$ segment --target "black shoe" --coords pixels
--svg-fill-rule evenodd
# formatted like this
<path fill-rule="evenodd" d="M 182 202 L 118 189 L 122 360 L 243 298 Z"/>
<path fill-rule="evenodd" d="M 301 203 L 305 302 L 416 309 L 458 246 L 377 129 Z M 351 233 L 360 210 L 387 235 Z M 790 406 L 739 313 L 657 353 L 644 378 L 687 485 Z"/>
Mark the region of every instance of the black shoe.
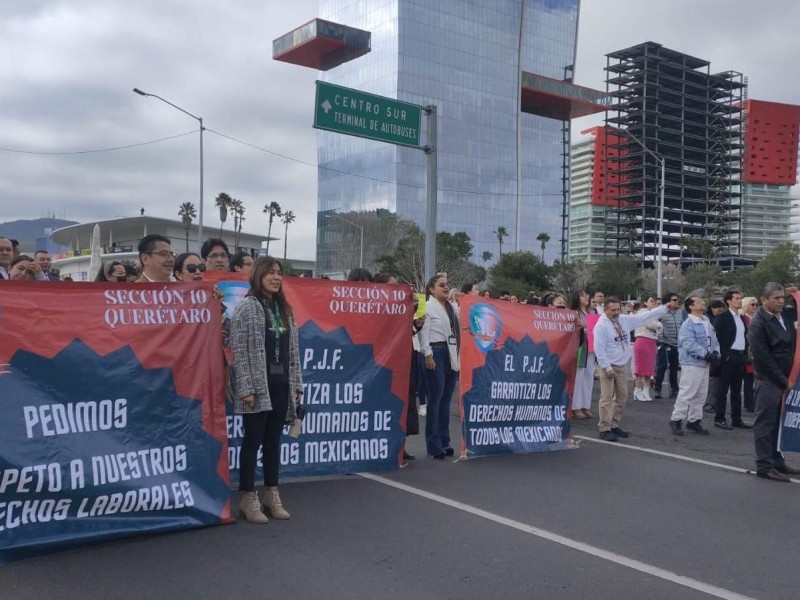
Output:
<path fill-rule="evenodd" d="M 629 437 L 629 433 L 625 431 L 618 427 L 614 428 L 612 428 L 611 431 L 616 437 L 624 439 Z"/>
<path fill-rule="evenodd" d="M 446 453 L 444 451 L 434 455 L 431 455 L 431 458 L 435 459 L 442 460 L 446 457 Z"/>
<path fill-rule="evenodd" d="M 733 428 L 746 429 L 753 429 L 753 426 L 742 421 L 736 421 L 731 424 Z"/>
<path fill-rule="evenodd" d="M 699 420 L 694 422 L 687 422 L 686 429 L 695 433 L 705 435 L 709 435 L 709 431 L 702 426 Z"/>
<path fill-rule="evenodd" d="M 727 424 L 725 420 L 715 420 L 714 422 L 714 426 L 721 429 L 726 430 L 732 430 L 733 428 L 729 425 Z"/>
<path fill-rule="evenodd" d="M 655 399 L 661 399 L 662 397 L 662 392 L 661 388 L 654 388 L 653 397 Z"/>
<path fill-rule="evenodd" d="M 758 469 L 756 473 L 757 477 L 771 480 L 781 482 L 790 482 L 790 478 L 783 474 L 774 468 L 770 468 L 766 469 Z"/>
<path fill-rule="evenodd" d="M 679 420 L 671 420 L 669 423 L 671 430 L 672 434 L 678 436 L 683 436 L 684 434 L 681 428 L 682 422 Z M 688 424 L 687 427 L 688 429 Z"/>
<path fill-rule="evenodd" d="M 406 451 L 404 451 L 404 460 L 415 460 L 415 456 L 411 455 Z"/>
<path fill-rule="evenodd" d="M 603 431 L 599 433 L 599 438 L 602 440 L 610 442 L 614 442 L 618 441 L 618 437 L 611 431 Z"/>
<path fill-rule="evenodd" d="M 785 464 L 778 465 L 774 467 L 775 470 L 785 475 L 800 475 L 800 470 L 790 467 L 784 463 Z"/>
<path fill-rule="evenodd" d="M 446 456 L 450 457 L 454 456 L 454 449 L 451 447 L 449 447 L 444 450 Z"/>

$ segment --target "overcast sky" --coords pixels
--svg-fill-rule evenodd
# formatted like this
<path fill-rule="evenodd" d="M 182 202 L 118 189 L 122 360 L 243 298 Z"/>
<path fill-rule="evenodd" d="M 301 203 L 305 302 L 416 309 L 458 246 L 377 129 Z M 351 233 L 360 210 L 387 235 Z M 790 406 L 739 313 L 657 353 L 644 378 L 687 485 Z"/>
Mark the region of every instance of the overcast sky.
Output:
<path fill-rule="evenodd" d="M 203 118 L 205 127 L 282 155 L 277 156 L 228 140 L 209 131 L 205 134 L 205 226 L 220 226 L 213 200 L 223 190 L 246 204 L 245 231 L 266 233 L 263 206 L 274 199 L 298 216 L 289 231 L 289 257 L 314 258 L 316 191 L 316 133 L 312 126 L 315 71 L 271 60 L 271 40 L 317 16 L 317 0 L 229 0 L 225 3 L 197 0 L 1 0 L 0 15 L 0 147 L 42 153 L 73 152 L 125 146 L 196 131 L 198 122 L 156 100 L 132 94 L 133 86 L 158 95 Z M 649 40 L 711 61 L 713 71 L 736 70 L 749 76 L 750 98 L 800 104 L 796 74 L 800 59 L 800 45 L 796 40 L 796 25 L 800 20 L 800 2 L 793 0 L 582 0 L 576 83 L 603 89 L 605 53 Z M 180 203 L 199 201 L 199 136 L 195 133 L 175 139 L 113 152 L 74 154 L 32 154 L 0 150 L 0 222 L 54 215 L 80 221 L 135 215 L 143 207 L 149 215 L 176 219 Z M 575 124 L 576 131 L 599 122 L 589 117 Z"/>

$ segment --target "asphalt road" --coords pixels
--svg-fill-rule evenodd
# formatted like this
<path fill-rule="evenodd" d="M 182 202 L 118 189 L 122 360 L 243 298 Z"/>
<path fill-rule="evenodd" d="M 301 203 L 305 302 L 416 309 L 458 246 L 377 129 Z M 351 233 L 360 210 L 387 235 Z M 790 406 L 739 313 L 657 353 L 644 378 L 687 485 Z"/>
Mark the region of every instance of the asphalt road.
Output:
<path fill-rule="evenodd" d="M 574 429 L 580 448 L 556 453 L 494 457 L 457 462 L 425 459 L 421 437 L 409 438 L 409 450 L 420 457 L 407 468 L 393 473 L 285 483 L 281 493 L 293 519 L 261 526 L 244 523 L 194 531 L 138 538 L 25 561 L 0 568 L 0 599 L 190 598 L 334 598 L 353 599 L 632 598 L 681 599 L 717 597 L 796 598 L 800 595 L 800 571 L 793 569 L 800 527 L 790 511 L 800 503 L 800 486 L 768 482 L 742 472 L 683 460 L 681 456 L 748 469 L 753 468 L 751 432 L 713 430 L 710 436 L 671 437 L 667 423 L 672 405 L 665 399 L 651 404 L 631 403 L 622 425 L 633 435 L 621 444 L 600 443 L 595 422 L 577 422 Z M 636 447 L 656 450 L 665 454 L 649 454 Z"/>

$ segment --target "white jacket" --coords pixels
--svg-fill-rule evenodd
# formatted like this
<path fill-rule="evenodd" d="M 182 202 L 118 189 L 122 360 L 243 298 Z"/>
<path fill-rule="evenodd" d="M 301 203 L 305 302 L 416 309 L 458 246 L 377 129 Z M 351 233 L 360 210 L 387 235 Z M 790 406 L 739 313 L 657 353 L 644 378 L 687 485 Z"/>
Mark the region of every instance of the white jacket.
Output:
<path fill-rule="evenodd" d="M 617 322 L 618 328 L 607 316 L 602 315 L 598 321 L 594 330 L 594 348 L 597 364 L 606 371 L 611 371 L 613 365 L 619 366 L 628 364 L 631 359 L 632 347 L 630 340 L 630 332 L 637 327 L 652 320 L 661 318 L 667 311 L 667 307 L 663 306 L 649 311 L 642 311 L 635 315 L 619 315 Z"/>

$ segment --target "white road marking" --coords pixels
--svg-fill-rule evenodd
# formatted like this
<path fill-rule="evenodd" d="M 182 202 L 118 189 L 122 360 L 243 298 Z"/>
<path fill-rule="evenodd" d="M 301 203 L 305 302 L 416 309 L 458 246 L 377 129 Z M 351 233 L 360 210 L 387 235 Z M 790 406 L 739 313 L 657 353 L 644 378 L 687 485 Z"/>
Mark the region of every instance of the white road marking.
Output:
<path fill-rule="evenodd" d="M 583 436 L 573 436 L 574 438 L 595 443 L 642 452 L 653 455 L 671 458 L 679 460 L 745 474 L 755 474 L 755 470 L 741 468 L 714 462 L 666 452 L 628 444 L 627 443 L 609 442 L 594 438 Z M 791 483 L 800 483 L 800 480 L 790 479 Z"/>
<path fill-rule="evenodd" d="M 582 542 L 533 526 L 489 512 L 479 508 L 371 473 L 358 473 L 361 477 L 438 503 L 558 544 L 625 567 L 719 598 L 730 600 L 753 600 L 749 597 L 688 577 Z"/>

